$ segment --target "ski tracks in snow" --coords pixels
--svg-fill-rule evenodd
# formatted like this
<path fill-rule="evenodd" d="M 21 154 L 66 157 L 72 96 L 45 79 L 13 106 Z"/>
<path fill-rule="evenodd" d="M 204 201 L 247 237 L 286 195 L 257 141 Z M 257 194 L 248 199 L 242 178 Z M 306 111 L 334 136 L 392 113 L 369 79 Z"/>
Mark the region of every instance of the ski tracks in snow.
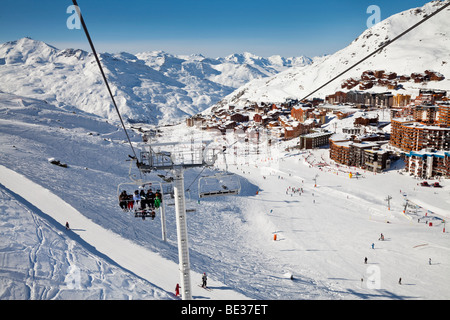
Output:
<path fill-rule="evenodd" d="M 34 183 L 25 177 L 0 165 L 1 186 L 12 194 L 16 201 L 32 215 L 37 239 L 33 245 L 29 258 L 31 266 L 27 282 L 30 288 L 30 294 L 25 299 L 66 299 L 70 297 L 86 299 L 85 295 L 94 299 L 129 298 L 133 296 L 137 299 L 173 299 L 172 291 L 179 278 L 178 264 L 168 260 L 155 253 L 100 226 L 85 217 L 71 206 L 48 190 Z M 211 279 L 210 283 L 224 289 L 205 294 L 193 288 L 194 296 L 204 298 L 227 299 L 249 299 L 241 294 L 230 290 L 220 283 Z M 48 285 L 41 285 L 35 280 L 44 278 L 54 282 Z M 64 226 L 66 221 L 70 221 L 71 230 L 66 230 Z M 52 234 L 53 244 L 45 234 Z M 192 277 L 201 276 L 192 271 Z M 53 237 L 64 237 L 63 241 Z M 30 230 L 29 223 L 24 223 Z"/>
<path fill-rule="evenodd" d="M 87 250 L 73 239 L 71 230 L 65 230 L 63 226 L 55 221 L 25 199 L 4 185 L 0 184 L 1 199 L 7 202 L 7 209 L 3 212 L 1 224 L 3 229 L 4 240 L 3 247 L 0 251 L 0 266 L 2 270 L 0 278 L 4 278 L 0 296 L 28 300 L 41 300 L 64 299 L 69 296 L 76 299 L 83 298 L 87 295 L 99 300 L 107 298 L 105 289 L 115 286 L 110 281 L 117 271 L 113 270 L 98 257 Z M 11 296 L 7 293 L 17 286 L 23 286 L 20 296 Z M 131 298 L 133 290 L 139 288 L 133 284 L 133 280 L 127 280 L 130 285 L 130 294 L 125 298 Z M 16 255 L 21 255 L 21 263 L 17 262 L 15 267 L 10 260 L 17 260 Z M 4 168 L 0 167 L 3 173 Z"/>
<path fill-rule="evenodd" d="M 0 191 L 8 202 L 13 202 L 12 208 L 18 211 L 14 212 L 10 211 L 4 213 L 2 219 L 9 222 L 4 223 L 9 230 L 4 230 L 4 233 L 25 233 L 26 237 L 20 242 L 21 252 L 17 252 L 11 244 L 9 250 L 3 251 L 4 259 L 9 260 L 9 256 L 22 255 L 22 263 L 15 268 L 11 268 L 7 264 L 2 263 L 1 267 L 21 275 L 22 280 L 20 282 L 24 284 L 24 296 L 20 298 L 31 300 L 46 300 L 54 298 L 57 291 L 49 288 L 56 287 L 59 281 L 58 263 L 51 268 L 43 268 L 43 265 L 49 260 L 57 260 L 56 254 L 48 240 L 47 235 L 51 226 L 44 220 L 39 217 L 25 202 L 21 201 L 20 197 L 2 185 L 0 185 Z M 15 226 L 15 219 L 20 219 L 20 226 Z M 19 278 L 15 277 L 12 282 Z M 7 240 L 4 245 L 8 245 Z"/>

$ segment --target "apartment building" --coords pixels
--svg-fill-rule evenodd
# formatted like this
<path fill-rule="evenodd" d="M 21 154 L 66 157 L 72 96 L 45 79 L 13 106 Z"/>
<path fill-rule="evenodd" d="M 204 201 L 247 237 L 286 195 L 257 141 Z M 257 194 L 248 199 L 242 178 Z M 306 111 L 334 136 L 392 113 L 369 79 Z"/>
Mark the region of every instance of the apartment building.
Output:
<path fill-rule="evenodd" d="M 373 142 L 362 141 L 362 142 L 334 140 L 331 137 L 330 142 L 330 158 L 335 162 L 349 166 L 354 166 L 376 172 L 382 172 L 382 171 L 390 168 L 390 152 L 386 150 L 381 149 L 381 145 L 385 143 L 385 141 Z"/>
<path fill-rule="evenodd" d="M 419 151 L 425 148 L 430 148 L 438 150 L 450 150 L 450 127 L 446 128 L 433 125 L 427 125 L 411 120 L 397 118 L 391 120 L 391 137 L 390 144 L 404 152 Z"/>
<path fill-rule="evenodd" d="M 450 177 L 450 151 L 436 151 L 432 149 L 425 149 L 420 151 L 412 151 L 406 154 L 405 155 L 405 170 L 409 173 L 417 177 L 425 179 L 429 179 L 433 177 L 439 176 L 444 177 Z"/>
<path fill-rule="evenodd" d="M 299 145 L 300 149 L 310 149 L 317 148 L 321 146 L 328 145 L 329 143 L 329 139 L 333 134 L 334 133 L 326 132 L 315 132 L 300 136 L 300 140 Z"/>

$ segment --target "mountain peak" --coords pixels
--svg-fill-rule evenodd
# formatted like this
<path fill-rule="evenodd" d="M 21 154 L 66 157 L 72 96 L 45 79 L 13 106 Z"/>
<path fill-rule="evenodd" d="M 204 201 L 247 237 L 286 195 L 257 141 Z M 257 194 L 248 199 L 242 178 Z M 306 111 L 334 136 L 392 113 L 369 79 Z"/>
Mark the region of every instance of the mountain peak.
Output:
<path fill-rule="evenodd" d="M 124 52 L 113 54 L 101 52 L 100 57 L 121 114 L 128 122 L 142 122 L 161 124 L 178 121 L 207 109 L 240 86 L 249 81 L 273 75 L 288 67 L 250 53 L 235 54 L 236 61 L 220 58 L 214 59 L 206 58 L 202 54 L 184 55 L 175 55 L 160 51 L 151 51 L 134 55 Z M 74 107 L 113 120 L 117 119 L 117 114 L 112 106 L 97 66 L 91 54 L 79 49 L 57 49 L 43 42 L 27 38 L 17 40 L 0 45 L 0 76 L 2 88 L 11 93 L 47 101 L 54 104 Z"/>
<path fill-rule="evenodd" d="M 0 47 L 0 58 L 4 58 L 5 64 L 15 64 L 19 63 L 30 64 L 47 62 L 51 60 L 52 56 L 56 53 L 58 49 L 44 42 L 32 39 L 28 37 L 25 37 L 18 40 L 5 43 Z"/>
<path fill-rule="evenodd" d="M 238 89 L 221 101 L 219 105 L 243 105 L 249 102 L 264 102 L 281 103 L 290 97 L 299 99 L 308 94 L 346 70 L 352 65 L 365 57 L 412 26 L 450 1 L 450 0 L 429 2 L 422 7 L 410 9 L 392 16 L 366 30 L 348 46 L 331 55 L 314 59 L 314 63 L 298 68 L 290 68 L 268 79 L 255 80 Z M 328 95 L 342 90 L 342 81 L 354 77 L 360 77 L 362 72 L 366 70 L 383 70 L 401 75 L 408 75 L 426 70 L 435 70 L 444 76 L 445 80 L 437 82 L 420 84 L 414 83 L 402 83 L 398 93 L 416 93 L 421 88 L 426 86 L 438 90 L 450 90 L 450 38 L 446 30 L 450 30 L 450 20 L 448 16 L 450 8 L 434 16 L 415 29 L 331 83 L 316 93 L 315 97 L 323 98 Z M 373 86 L 372 91 L 386 91 L 386 86 Z M 282 64 L 283 60 L 276 56 L 272 58 Z M 392 90 L 393 94 L 397 94 L 396 90 Z"/>

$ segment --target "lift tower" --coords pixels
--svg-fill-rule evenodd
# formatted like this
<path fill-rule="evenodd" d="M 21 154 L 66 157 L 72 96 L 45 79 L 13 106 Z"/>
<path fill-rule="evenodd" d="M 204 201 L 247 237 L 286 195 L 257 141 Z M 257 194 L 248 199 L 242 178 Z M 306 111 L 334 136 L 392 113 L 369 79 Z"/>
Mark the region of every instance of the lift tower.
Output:
<path fill-rule="evenodd" d="M 187 223 L 185 199 L 184 176 L 184 170 L 186 169 L 199 167 L 212 166 L 220 153 L 217 149 L 209 148 L 206 141 L 201 142 L 191 141 L 186 143 L 180 142 L 159 143 L 153 144 L 146 144 L 142 146 L 141 158 L 138 162 L 138 167 L 141 172 L 147 173 L 160 170 L 171 171 L 173 175 L 174 194 L 175 204 L 178 248 L 180 277 L 182 297 L 183 300 L 192 300 L 192 293 L 190 277 L 190 268 Z"/>

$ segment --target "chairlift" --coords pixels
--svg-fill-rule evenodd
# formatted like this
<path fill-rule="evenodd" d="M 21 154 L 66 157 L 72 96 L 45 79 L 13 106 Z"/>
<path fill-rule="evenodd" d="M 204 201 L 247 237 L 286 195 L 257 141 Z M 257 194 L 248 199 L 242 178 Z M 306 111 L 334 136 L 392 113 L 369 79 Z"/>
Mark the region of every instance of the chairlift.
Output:
<path fill-rule="evenodd" d="M 219 196 L 238 195 L 241 190 L 241 186 L 239 177 L 233 174 L 229 173 L 222 173 L 211 176 L 205 176 L 200 178 L 198 184 L 198 188 L 199 198 L 205 198 Z"/>
<path fill-rule="evenodd" d="M 226 158 L 226 154 L 227 147 L 223 146 L 222 154 L 225 166 L 225 172 L 216 174 L 212 176 L 205 176 L 200 178 L 198 182 L 198 192 L 199 198 L 204 198 L 220 196 L 237 195 L 241 192 L 241 186 L 239 177 L 234 174 L 228 172 L 228 166 Z"/>
<path fill-rule="evenodd" d="M 160 206 L 156 200 L 160 197 L 161 201 L 163 197 L 163 189 L 161 183 L 152 181 L 144 182 L 143 181 L 135 182 L 120 183 L 117 189 L 117 198 L 119 203 L 119 207 L 125 212 L 130 212 L 134 214 L 134 217 L 143 219 L 150 218 L 154 219 L 156 215 L 155 213 Z M 156 198 L 148 198 L 147 193 L 150 189 Z M 133 199 L 135 193 L 139 194 L 139 200 Z"/>

